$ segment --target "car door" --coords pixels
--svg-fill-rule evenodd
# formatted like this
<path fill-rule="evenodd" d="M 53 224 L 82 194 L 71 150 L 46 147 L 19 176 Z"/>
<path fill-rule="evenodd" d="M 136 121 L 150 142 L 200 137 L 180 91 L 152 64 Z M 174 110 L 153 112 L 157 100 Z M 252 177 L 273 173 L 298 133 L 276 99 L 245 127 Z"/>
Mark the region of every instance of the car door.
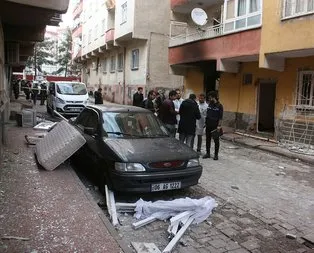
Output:
<path fill-rule="evenodd" d="M 79 127 L 81 132 L 86 140 L 84 152 L 84 156 L 86 160 L 92 163 L 92 168 L 97 168 L 102 155 L 101 151 L 103 143 L 102 140 L 102 132 L 100 126 L 100 119 L 98 111 L 90 108 L 85 108 L 79 116 L 77 120 L 78 127 Z"/>

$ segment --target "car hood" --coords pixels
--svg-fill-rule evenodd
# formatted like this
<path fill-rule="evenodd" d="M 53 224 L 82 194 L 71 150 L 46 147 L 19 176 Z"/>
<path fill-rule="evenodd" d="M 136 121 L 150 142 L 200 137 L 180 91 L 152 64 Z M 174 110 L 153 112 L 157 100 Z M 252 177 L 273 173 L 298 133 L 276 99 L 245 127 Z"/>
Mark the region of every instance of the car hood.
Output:
<path fill-rule="evenodd" d="M 150 162 L 162 161 L 181 160 L 186 160 L 196 158 L 198 158 L 198 154 L 193 150 L 189 147 L 178 140 L 173 138 L 153 138 L 131 139 L 115 139 L 105 138 L 104 141 L 124 162 L 139 162 L 143 163 Z"/>

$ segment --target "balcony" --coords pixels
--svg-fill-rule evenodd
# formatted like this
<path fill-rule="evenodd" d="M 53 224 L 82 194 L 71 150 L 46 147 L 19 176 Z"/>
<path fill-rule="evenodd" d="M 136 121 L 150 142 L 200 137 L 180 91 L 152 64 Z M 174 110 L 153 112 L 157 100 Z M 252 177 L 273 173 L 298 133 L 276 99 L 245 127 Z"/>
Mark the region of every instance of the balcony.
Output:
<path fill-rule="evenodd" d="M 246 30 L 257 28 L 261 26 L 261 13 L 259 12 L 243 17 L 239 17 L 227 20 L 225 22 L 218 25 L 203 28 L 193 29 L 189 28 L 186 23 L 175 22 L 171 24 L 171 33 L 174 31 L 181 31 L 174 36 L 171 34 L 170 35 L 169 47 L 173 47 L 201 40 L 209 39 L 233 33 L 240 32 Z M 180 27 L 179 29 L 176 27 Z"/>
<path fill-rule="evenodd" d="M 113 43 L 114 39 L 114 28 L 112 28 L 106 31 L 105 40 L 106 43 Z"/>
<path fill-rule="evenodd" d="M 200 8 L 207 9 L 215 5 L 223 4 L 223 0 L 200 0 L 196 1 L 186 0 L 171 0 L 171 9 L 173 12 L 185 14 L 190 14 L 193 8 L 199 7 Z"/>
<path fill-rule="evenodd" d="M 46 9 L 60 13 L 66 13 L 69 4 L 69 0 L 44 0 L 46 1 L 40 0 L 31 0 L 33 1 L 25 0 L 6 0 L 6 2 L 11 2 L 17 4 L 19 4 L 29 6 L 33 6 L 31 7 Z"/>
<path fill-rule="evenodd" d="M 171 47 L 169 49 L 169 65 L 180 65 L 184 66 L 187 64 L 191 64 L 203 61 L 217 60 L 217 69 L 221 70 L 228 65 L 231 67 L 235 66 L 232 72 L 236 72 L 237 62 L 254 61 L 258 61 L 258 56 L 260 51 L 261 35 L 261 29 L 252 29 L 230 34 L 225 36 L 221 35 L 215 35 L 214 32 L 221 33 L 222 27 L 217 26 L 216 28 L 207 33 L 207 36 L 215 36 L 210 39 L 201 39 L 197 36 L 193 37 L 187 37 L 191 40 L 197 40 L 189 43 L 183 43 L 183 42 L 181 37 L 181 42 L 183 45 Z"/>
<path fill-rule="evenodd" d="M 73 19 L 74 19 L 80 15 L 82 13 L 83 9 L 83 1 L 80 1 L 79 3 L 75 8 L 72 15 Z"/>

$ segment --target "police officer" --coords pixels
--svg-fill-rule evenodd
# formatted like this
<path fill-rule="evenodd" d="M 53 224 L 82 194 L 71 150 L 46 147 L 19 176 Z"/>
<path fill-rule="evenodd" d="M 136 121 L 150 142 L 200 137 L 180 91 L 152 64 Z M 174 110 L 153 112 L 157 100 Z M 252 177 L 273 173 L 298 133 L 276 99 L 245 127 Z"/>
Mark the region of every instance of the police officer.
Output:
<path fill-rule="evenodd" d="M 219 144 L 219 139 L 222 133 L 221 125 L 223 116 L 223 108 L 222 104 L 218 101 L 218 95 L 216 91 L 210 91 L 208 97 L 208 105 L 206 117 L 206 153 L 203 157 L 203 159 L 210 158 L 211 137 L 212 138 L 213 138 L 215 145 L 215 147 L 214 160 L 218 160 L 219 147 L 220 143 Z"/>
<path fill-rule="evenodd" d="M 45 99 L 46 101 L 47 91 L 47 87 L 46 83 L 42 82 L 41 81 L 40 88 L 40 97 L 41 101 L 40 105 L 44 105 Z"/>

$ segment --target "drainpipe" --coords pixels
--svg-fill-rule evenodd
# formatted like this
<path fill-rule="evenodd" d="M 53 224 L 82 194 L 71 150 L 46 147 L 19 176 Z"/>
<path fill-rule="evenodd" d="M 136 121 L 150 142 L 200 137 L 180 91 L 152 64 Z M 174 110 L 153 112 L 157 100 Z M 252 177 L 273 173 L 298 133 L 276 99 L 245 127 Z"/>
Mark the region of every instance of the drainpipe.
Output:
<path fill-rule="evenodd" d="M 126 90 L 125 92 L 126 86 L 126 79 L 125 81 L 126 77 L 126 48 L 124 45 L 123 50 L 123 81 L 122 79 L 123 85 L 123 104 L 125 104 L 125 98 Z"/>

